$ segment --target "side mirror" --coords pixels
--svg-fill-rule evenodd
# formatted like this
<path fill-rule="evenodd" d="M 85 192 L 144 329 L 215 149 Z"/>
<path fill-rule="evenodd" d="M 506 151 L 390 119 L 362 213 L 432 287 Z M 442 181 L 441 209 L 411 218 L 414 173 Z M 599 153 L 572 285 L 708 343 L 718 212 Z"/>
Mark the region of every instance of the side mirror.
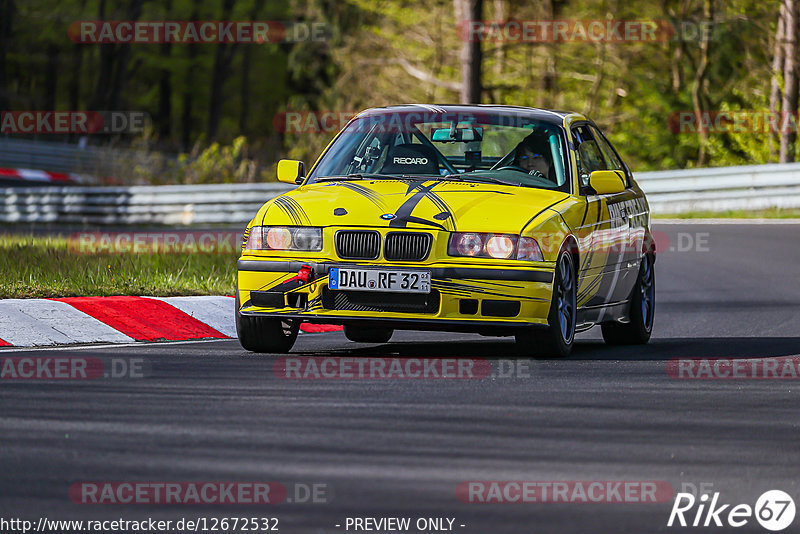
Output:
<path fill-rule="evenodd" d="M 626 187 L 626 181 L 623 171 L 613 170 L 601 170 L 590 173 L 589 184 L 591 188 L 599 195 L 615 194 L 623 192 Z"/>
<path fill-rule="evenodd" d="M 279 160 L 277 167 L 277 177 L 279 182 L 294 184 L 298 185 L 302 183 L 305 177 L 305 166 L 302 161 L 292 160 Z"/>

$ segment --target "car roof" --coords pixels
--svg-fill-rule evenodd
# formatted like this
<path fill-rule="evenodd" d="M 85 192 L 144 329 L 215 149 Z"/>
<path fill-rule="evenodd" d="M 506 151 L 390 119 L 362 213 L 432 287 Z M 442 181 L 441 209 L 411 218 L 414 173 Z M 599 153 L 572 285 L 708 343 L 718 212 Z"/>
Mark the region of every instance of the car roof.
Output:
<path fill-rule="evenodd" d="M 468 105 L 462 104 L 404 104 L 391 106 L 370 108 L 363 111 L 357 116 L 368 115 L 376 112 L 439 113 L 464 114 L 477 111 L 486 112 L 492 112 L 521 115 L 547 123 L 563 126 L 567 123 L 577 120 L 586 120 L 583 115 L 573 112 L 507 105 L 483 104 Z"/>

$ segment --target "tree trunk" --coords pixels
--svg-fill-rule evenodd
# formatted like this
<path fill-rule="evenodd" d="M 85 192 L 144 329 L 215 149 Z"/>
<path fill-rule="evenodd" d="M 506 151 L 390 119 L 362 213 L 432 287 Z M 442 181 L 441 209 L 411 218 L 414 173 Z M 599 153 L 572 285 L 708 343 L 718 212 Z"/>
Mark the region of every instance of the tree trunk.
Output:
<path fill-rule="evenodd" d="M 557 52 L 560 44 L 553 42 L 544 44 L 546 52 L 544 69 L 540 77 L 540 89 L 539 106 L 546 108 L 556 108 L 560 106 L 556 101 L 558 93 L 557 86 L 558 79 L 557 68 Z M 563 0 L 546 0 L 544 10 L 550 20 L 557 20 L 561 14 L 564 2 Z"/>
<path fill-rule="evenodd" d="M 684 73 L 683 69 L 687 52 L 686 40 L 678 39 L 674 42 L 667 43 L 671 47 L 675 46 L 672 52 L 671 75 L 673 93 L 677 96 L 683 91 L 685 82 Z M 682 0 L 680 12 L 676 13 L 670 9 L 668 0 L 662 0 L 662 11 L 666 19 L 671 20 L 687 20 L 689 16 L 688 12 L 690 7 L 689 0 Z"/>
<path fill-rule="evenodd" d="M 207 133 L 207 137 L 209 141 L 213 141 L 217 135 L 222 111 L 223 95 L 223 86 L 230 72 L 230 64 L 236 44 L 219 43 L 216 45 L 212 75 L 208 114 Z M 231 14 L 236 0 L 223 0 L 223 8 L 221 20 L 226 21 L 230 20 Z"/>
<path fill-rule="evenodd" d="M 171 136 L 172 112 L 172 89 L 171 76 L 172 70 L 170 66 L 171 49 L 172 47 L 170 42 L 165 42 L 160 44 L 159 51 L 164 66 L 161 70 L 159 80 L 158 113 L 158 118 L 157 116 L 159 139 L 162 145 L 170 141 Z M 165 12 L 168 18 L 172 12 L 172 0 L 166 0 L 164 3 Z"/>
<path fill-rule="evenodd" d="M 798 105 L 798 89 L 796 68 L 797 44 L 796 40 L 798 7 L 796 0 L 784 0 L 784 7 L 786 15 L 785 22 L 785 43 L 784 54 L 785 58 L 784 69 L 784 90 L 782 100 L 782 116 L 788 119 L 789 115 L 796 120 Z M 784 163 L 795 161 L 796 122 L 784 119 L 781 123 L 786 122 L 790 127 L 781 129 L 779 162 Z"/>
<path fill-rule="evenodd" d="M 197 54 L 197 43 L 187 43 L 187 48 L 189 63 L 187 71 L 185 75 L 185 84 L 182 96 L 181 125 L 181 150 L 187 152 L 191 149 L 193 124 L 192 120 L 194 87 L 193 73 L 195 69 L 195 61 Z M 197 20 L 200 0 L 194 0 L 190 20 Z"/>
<path fill-rule="evenodd" d="M 123 96 L 127 84 L 129 73 L 128 67 L 131 55 L 131 43 L 121 43 L 118 47 L 118 55 L 107 99 L 109 109 L 116 110 L 124 107 L 124 101 Z M 139 19 L 141 15 L 144 0 L 130 0 L 127 15 L 129 21 L 135 21 Z"/>
<path fill-rule="evenodd" d="M 704 89 L 709 64 L 710 46 L 710 39 L 700 39 L 699 45 L 700 49 L 700 55 L 692 86 L 692 95 L 693 109 L 695 116 L 699 123 L 702 118 L 702 114 L 706 111 Z M 697 161 L 697 166 L 701 167 L 705 165 L 707 156 L 708 133 L 701 128 L 698 128 L 699 149 Z M 707 0 L 704 4 L 704 20 L 709 21 L 713 20 L 714 12 L 714 0 Z"/>
<path fill-rule="evenodd" d="M 248 120 L 250 113 L 250 82 L 252 46 L 245 46 L 242 61 L 242 75 L 240 91 L 240 105 L 239 130 L 244 136 L 247 131 Z M 250 20 L 257 20 L 260 11 L 264 4 L 264 0 L 256 0 L 250 14 Z"/>
<path fill-rule="evenodd" d="M 104 43 L 99 45 L 99 62 L 93 95 L 88 106 L 92 110 L 96 110 L 103 109 L 106 105 L 107 88 L 109 87 L 111 78 L 115 55 L 115 47 L 113 43 Z M 100 0 L 98 7 L 98 20 L 102 21 L 106 20 L 106 0 Z"/>
<path fill-rule="evenodd" d="M 461 43 L 461 47 L 459 56 L 461 65 L 461 78 L 460 103 L 475 104 L 480 103 L 482 90 L 481 83 L 481 72 L 482 56 L 481 43 L 479 39 L 471 40 L 465 37 Z M 471 21 L 482 21 L 482 0 L 454 0 L 454 8 L 456 19 L 461 24 L 467 24 Z"/>
<path fill-rule="evenodd" d="M 59 57 L 59 47 L 52 44 L 47 47 L 47 66 L 45 74 L 45 91 L 44 110 L 56 110 L 56 103 Z"/>
<path fill-rule="evenodd" d="M 242 71 L 240 93 L 240 102 L 239 131 L 245 136 L 250 110 L 250 70 L 252 47 L 248 45 L 244 50 L 242 60 Z"/>
<path fill-rule="evenodd" d="M 0 110 L 7 110 L 10 106 L 10 100 L 8 97 L 8 84 L 7 57 L 8 50 L 11 39 L 11 34 L 15 10 L 15 6 L 13 0 L 0 0 Z"/>
<path fill-rule="evenodd" d="M 769 107 L 771 116 L 775 116 L 781 111 L 780 107 L 781 103 L 781 83 L 782 71 L 785 60 L 785 23 L 786 15 L 785 6 L 782 2 L 780 9 L 776 32 L 773 56 L 771 84 Z M 779 158 L 778 147 L 780 142 L 779 138 L 779 134 L 777 130 L 770 130 L 770 147 L 771 159 L 775 160 Z"/>
<path fill-rule="evenodd" d="M 77 43 L 72 46 L 72 57 L 71 72 L 68 91 L 69 95 L 69 110 L 80 110 L 80 101 L 81 81 L 84 44 Z"/>
<path fill-rule="evenodd" d="M 169 141 L 171 136 L 172 110 L 171 100 L 172 96 L 171 69 L 165 68 L 162 70 L 159 82 L 159 102 L 158 106 L 159 136 L 162 143 Z M 160 54 L 163 59 L 168 62 L 171 55 L 171 43 L 167 42 L 161 44 Z"/>
<path fill-rule="evenodd" d="M 584 105 L 585 113 L 589 117 L 593 116 L 596 108 L 599 97 L 600 90 L 604 81 L 606 61 L 607 49 L 605 41 L 598 44 L 600 49 L 595 60 L 595 77 L 588 91 Z"/>
<path fill-rule="evenodd" d="M 71 45 L 72 53 L 70 71 L 70 77 L 68 83 L 68 103 L 69 109 L 75 111 L 80 109 L 81 83 L 83 59 L 85 45 L 78 43 Z M 80 12 L 84 12 L 85 6 L 85 0 L 80 2 Z"/>
<path fill-rule="evenodd" d="M 499 80 L 502 79 L 506 57 L 506 51 L 505 47 L 500 45 L 495 47 L 495 57 L 494 74 L 495 78 Z M 499 21 L 504 21 L 509 18 L 507 0 L 494 0 L 494 20 Z"/>
<path fill-rule="evenodd" d="M 96 82 L 93 96 L 88 107 L 93 110 L 117 110 L 122 102 L 122 97 L 128 78 L 128 67 L 131 46 L 129 42 L 117 45 L 112 43 L 104 43 L 99 45 L 100 60 Z M 130 0 L 126 16 L 127 20 L 136 21 L 141 15 L 142 5 L 144 0 Z M 106 0 L 100 0 L 98 11 L 98 20 L 106 21 Z"/>

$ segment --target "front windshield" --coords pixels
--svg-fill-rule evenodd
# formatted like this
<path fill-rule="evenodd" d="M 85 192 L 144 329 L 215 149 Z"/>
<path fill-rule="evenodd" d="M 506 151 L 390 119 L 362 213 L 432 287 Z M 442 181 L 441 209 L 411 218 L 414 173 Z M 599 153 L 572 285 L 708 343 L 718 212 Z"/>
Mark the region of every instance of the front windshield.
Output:
<path fill-rule="evenodd" d="M 311 181 L 366 177 L 439 179 L 484 182 L 568 191 L 562 130 L 559 126 L 524 116 L 478 112 L 474 114 L 386 112 L 370 112 L 352 121 L 325 154 L 312 173 Z"/>

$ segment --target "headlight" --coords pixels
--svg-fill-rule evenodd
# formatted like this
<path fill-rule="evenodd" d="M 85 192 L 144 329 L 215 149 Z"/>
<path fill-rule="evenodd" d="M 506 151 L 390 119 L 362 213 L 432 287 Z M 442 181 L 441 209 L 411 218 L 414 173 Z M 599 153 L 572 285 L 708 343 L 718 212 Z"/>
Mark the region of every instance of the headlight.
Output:
<path fill-rule="evenodd" d="M 250 231 L 244 250 L 284 250 L 307 251 L 322 251 L 322 229 L 314 227 L 290 227 L 268 226 L 253 226 Z"/>
<path fill-rule="evenodd" d="M 318 251 L 322 249 L 322 232 L 321 228 L 297 228 L 292 237 L 294 244 L 297 250 Z"/>
<path fill-rule="evenodd" d="M 512 237 L 500 235 L 501 236 L 493 236 L 489 238 L 486 244 L 486 251 L 491 258 L 502 259 L 508 259 L 514 254 L 515 248 L 515 241 Z"/>
<path fill-rule="evenodd" d="M 515 259 L 531 261 L 544 261 L 544 257 L 536 240 L 532 238 L 506 234 L 470 233 L 463 233 L 457 232 L 451 234 L 447 253 L 452 256 L 479 257 L 484 257 L 496 259 Z"/>
<path fill-rule="evenodd" d="M 287 250 L 291 249 L 292 241 L 292 233 L 286 228 L 276 227 L 266 229 L 265 235 L 266 247 L 267 249 L 278 250 Z"/>
<path fill-rule="evenodd" d="M 483 250 L 483 241 L 481 235 L 472 233 L 467 233 L 465 234 L 460 234 L 459 238 L 451 241 L 452 244 L 455 240 L 458 255 L 469 256 L 479 256 Z"/>

